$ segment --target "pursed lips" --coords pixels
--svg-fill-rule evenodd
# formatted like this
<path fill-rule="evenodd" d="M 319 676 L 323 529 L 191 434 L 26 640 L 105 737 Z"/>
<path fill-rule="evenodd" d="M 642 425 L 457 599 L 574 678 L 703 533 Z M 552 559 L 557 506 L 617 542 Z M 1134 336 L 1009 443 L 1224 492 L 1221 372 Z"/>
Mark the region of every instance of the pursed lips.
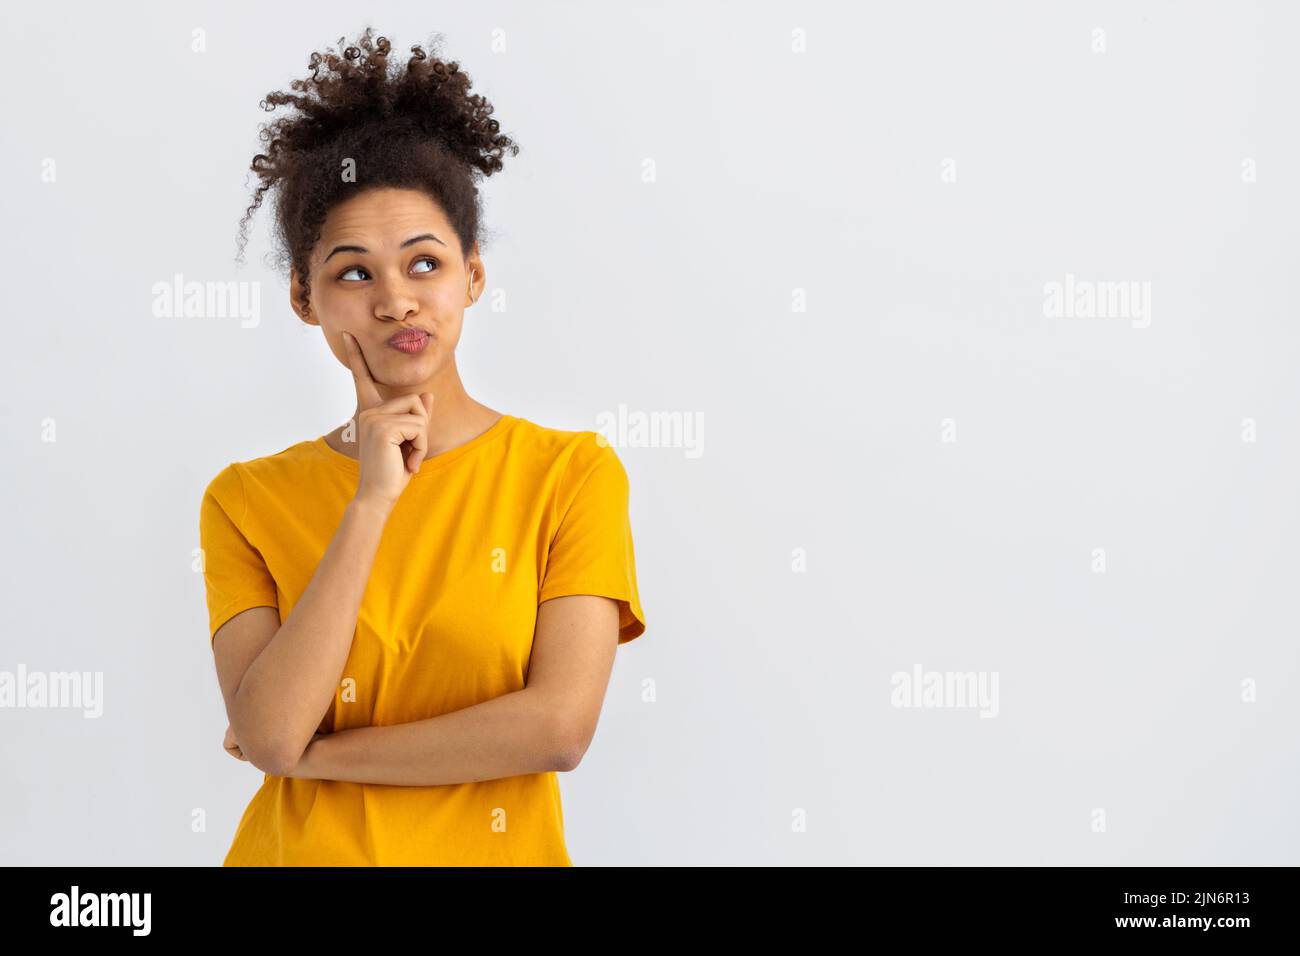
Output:
<path fill-rule="evenodd" d="M 430 333 L 424 330 L 416 329 L 404 329 L 391 336 L 387 341 L 391 344 L 400 344 L 410 342 L 417 342 L 422 340 L 427 337 L 430 337 Z"/>

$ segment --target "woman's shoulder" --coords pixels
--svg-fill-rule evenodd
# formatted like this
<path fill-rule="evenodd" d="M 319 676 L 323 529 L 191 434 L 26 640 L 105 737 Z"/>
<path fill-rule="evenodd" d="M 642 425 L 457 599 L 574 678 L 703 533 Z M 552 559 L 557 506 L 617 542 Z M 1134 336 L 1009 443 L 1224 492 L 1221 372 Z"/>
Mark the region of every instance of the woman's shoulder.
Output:
<path fill-rule="evenodd" d="M 306 439 L 294 443 L 277 451 L 253 457 L 232 461 L 220 469 L 209 483 L 209 488 L 215 491 L 240 486 L 249 478 L 267 480 L 279 475 L 289 475 L 306 464 L 320 461 L 319 439 Z"/>
<path fill-rule="evenodd" d="M 520 417 L 514 430 L 517 445 L 523 446 L 539 459 L 549 463 L 564 465 L 571 463 L 580 466 L 592 466 L 609 457 L 617 457 L 605 436 L 595 430 L 548 427 Z"/>

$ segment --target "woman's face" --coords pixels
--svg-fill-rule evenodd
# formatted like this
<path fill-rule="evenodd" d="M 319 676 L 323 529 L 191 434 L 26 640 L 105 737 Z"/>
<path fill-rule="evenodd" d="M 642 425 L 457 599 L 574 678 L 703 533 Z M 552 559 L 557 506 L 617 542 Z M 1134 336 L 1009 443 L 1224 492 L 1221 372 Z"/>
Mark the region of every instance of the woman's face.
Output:
<path fill-rule="evenodd" d="M 454 352 L 460 336 L 464 309 L 470 302 L 469 275 L 473 269 L 473 296 L 482 288 L 483 270 L 476 245 L 468 262 L 463 259 L 458 238 L 439 205 L 423 192 L 407 189 L 374 187 L 334 207 L 328 212 L 310 259 L 310 302 L 305 315 L 297 306 L 300 279 L 292 275 L 291 301 L 305 322 L 321 326 L 331 351 L 345 368 L 350 368 L 342 332 L 354 335 L 375 381 L 399 392 L 421 390 L 454 361 Z M 428 334 L 406 337 L 402 348 L 391 338 L 404 329 Z"/>

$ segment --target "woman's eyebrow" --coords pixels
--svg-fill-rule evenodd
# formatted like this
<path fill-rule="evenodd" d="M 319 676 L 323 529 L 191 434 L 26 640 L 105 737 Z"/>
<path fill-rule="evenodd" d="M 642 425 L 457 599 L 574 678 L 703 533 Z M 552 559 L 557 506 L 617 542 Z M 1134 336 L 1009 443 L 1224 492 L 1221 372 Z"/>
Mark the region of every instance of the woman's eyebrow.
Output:
<path fill-rule="evenodd" d="M 430 240 L 440 243 L 438 244 L 447 245 L 431 233 L 424 233 L 410 238 L 401 243 L 400 248 L 405 248 L 418 242 L 425 240 Z M 325 258 L 322 262 L 327 262 L 330 257 L 339 252 L 352 252 L 367 253 L 370 251 L 364 247 L 353 245 L 338 245 Z"/>

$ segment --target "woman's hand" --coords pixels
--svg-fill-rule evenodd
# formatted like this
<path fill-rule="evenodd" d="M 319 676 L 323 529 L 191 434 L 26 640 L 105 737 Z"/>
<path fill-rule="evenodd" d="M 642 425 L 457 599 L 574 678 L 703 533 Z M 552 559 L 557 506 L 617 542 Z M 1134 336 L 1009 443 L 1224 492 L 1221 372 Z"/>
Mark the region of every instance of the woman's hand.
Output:
<path fill-rule="evenodd" d="M 235 758 L 248 762 L 248 758 L 244 756 L 234 736 L 232 727 L 228 725 L 223 743 L 224 749 Z"/>
<path fill-rule="evenodd" d="M 342 332 L 353 376 L 357 398 L 357 425 L 360 468 L 360 477 L 355 498 L 379 503 L 391 509 L 405 489 L 411 476 L 418 471 L 427 450 L 429 420 L 433 401 L 431 393 L 401 396 L 384 401 L 379 393 L 358 342 L 347 332 Z"/>

